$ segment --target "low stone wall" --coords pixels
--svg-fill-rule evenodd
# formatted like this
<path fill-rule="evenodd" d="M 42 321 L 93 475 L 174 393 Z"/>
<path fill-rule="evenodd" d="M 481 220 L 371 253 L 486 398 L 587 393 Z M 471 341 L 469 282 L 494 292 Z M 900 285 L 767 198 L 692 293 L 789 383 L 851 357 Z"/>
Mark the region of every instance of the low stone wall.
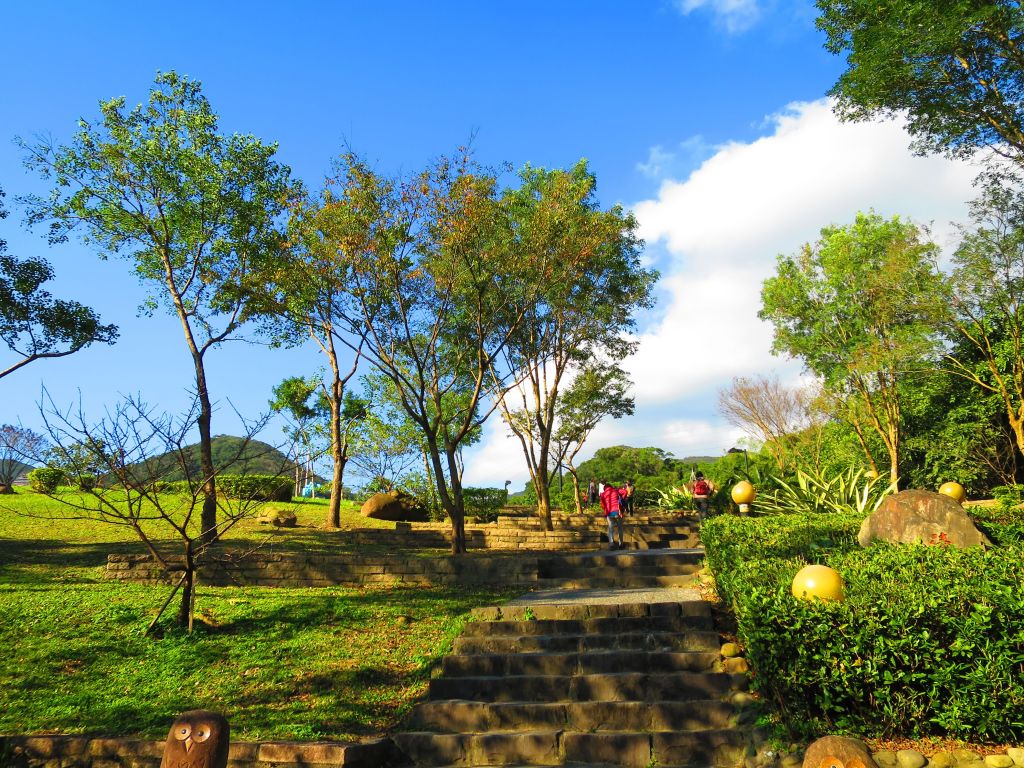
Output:
<path fill-rule="evenodd" d="M 466 526 L 466 541 L 468 549 L 547 551 L 579 551 L 597 548 L 601 542 L 601 532 L 606 527 L 602 520 L 600 527 L 591 524 L 577 528 L 562 527 L 552 531 L 547 531 L 530 525 L 522 526 L 497 523 Z M 346 533 L 346 538 L 360 546 L 387 546 L 404 549 L 430 548 L 445 549 L 451 547 L 451 526 L 447 523 L 397 523 L 395 529 L 358 529 Z"/>
<path fill-rule="evenodd" d="M 199 570 L 199 583 L 210 586 L 324 587 L 331 586 L 361 586 L 369 584 L 450 585 L 503 585 L 530 588 L 536 584 L 538 576 L 538 561 L 536 557 L 510 556 L 443 558 L 422 558 L 393 555 L 309 555 L 301 553 L 234 553 L 226 551 Z M 150 555 L 109 555 L 104 578 L 135 582 L 173 584 L 180 579 L 183 568 L 181 559 L 172 559 L 170 572 L 164 571 Z"/>
<path fill-rule="evenodd" d="M 19 737 L 0 737 L 0 768 L 159 768 L 165 741 L 56 736 Z M 300 743 L 296 742 L 233 742 L 230 746 L 228 768 L 317 768 L 329 766 L 348 766 L 352 768 L 374 768 L 396 762 L 397 751 L 391 739 L 377 739 L 358 744 L 333 742 Z"/>

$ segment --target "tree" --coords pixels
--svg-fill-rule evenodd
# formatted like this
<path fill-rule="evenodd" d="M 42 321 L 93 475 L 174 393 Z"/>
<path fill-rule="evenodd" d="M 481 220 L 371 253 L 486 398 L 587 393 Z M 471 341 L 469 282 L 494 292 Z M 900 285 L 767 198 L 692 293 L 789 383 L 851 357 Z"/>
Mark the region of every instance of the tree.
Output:
<path fill-rule="evenodd" d="M 137 537 L 166 575 L 180 568 L 183 573 L 164 606 L 181 590 L 177 624 L 192 629 L 197 570 L 211 558 L 214 542 L 242 519 L 252 515 L 261 504 L 251 499 L 231 499 L 222 494 L 217 496 L 218 513 L 213 537 L 201 516 L 207 478 L 204 471 L 196 475 L 187 440 L 196 425 L 200 410 L 197 397 L 188 411 L 179 417 L 159 413 L 134 397 L 119 402 L 99 423 L 90 424 L 81 411 L 60 411 L 51 402 L 42 411 L 48 437 L 58 455 L 79 455 L 76 471 L 85 465 L 99 469 L 105 482 L 82 487 L 82 493 L 52 496 L 63 511 L 51 514 L 62 519 L 86 519 L 128 529 Z M 265 420 L 246 425 L 246 433 L 224 463 L 215 467 L 215 472 L 222 472 L 244 462 L 247 448 L 253 436 L 264 426 Z M 183 494 L 161 490 L 172 472 L 184 474 L 186 490 Z M 181 561 L 173 561 L 176 552 Z"/>
<path fill-rule="evenodd" d="M 779 469 L 783 470 L 795 464 L 793 453 L 799 435 L 821 424 L 815 407 L 816 393 L 811 387 L 789 387 L 782 384 L 776 376 L 758 376 L 751 377 L 735 377 L 729 388 L 719 391 L 719 410 L 728 422 L 741 429 L 751 437 L 767 446 Z"/>
<path fill-rule="evenodd" d="M 981 197 L 972 204 L 973 230 L 966 232 L 954 256 L 953 287 L 951 302 L 950 336 L 956 342 L 945 355 L 948 370 L 972 383 L 986 396 L 994 396 L 1002 406 L 1019 453 L 1024 453 L 1024 192 L 1018 179 L 995 173 L 986 179 Z"/>
<path fill-rule="evenodd" d="M 844 118 L 860 120 L 882 115 L 906 115 L 909 129 L 919 150 L 964 155 L 986 146 L 1020 164 L 1024 159 L 1024 12 L 1018 2 L 995 0 L 987 2 L 958 2 L 927 0 L 898 0 L 882 3 L 872 0 L 818 0 L 818 27 L 827 35 L 826 48 L 836 54 L 847 53 L 847 68 L 831 91 L 837 99 L 837 110 Z"/>
<path fill-rule="evenodd" d="M 13 493 L 13 482 L 24 471 L 30 467 L 27 463 L 45 452 L 47 443 L 44 437 L 27 428 L 7 424 L 0 426 L 0 493 L 5 494 Z"/>
<path fill-rule="evenodd" d="M 118 336 L 117 326 L 101 324 L 98 316 L 93 310 L 75 301 L 55 299 L 41 286 L 55 277 L 52 268 L 45 260 L 37 258 L 19 259 L 8 253 L 6 242 L 0 238 L 0 337 L 14 355 L 20 358 L 0 369 L 1 378 L 36 360 L 70 355 L 95 342 L 113 344 Z M 6 210 L 0 205 L 0 220 L 7 216 Z M 0 189 L 0 200 L 5 195 Z"/>
<path fill-rule="evenodd" d="M 876 462 L 868 446 L 865 430 L 872 430 L 882 441 L 888 456 L 891 482 L 898 482 L 902 422 L 900 384 L 906 377 L 927 369 L 936 347 L 935 328 L 944 314 L 942 279 L 934 263 L 936 249 L 915 226 L 896 217 L 886 220 L 876 214 L 859 214 L 852 225 L 825 227 L 817 244 L 806 244 L 797 256 L 779 256 L 776 275 L 763 282 L 760 316 L 774 325 L 773 351 L 801 359 L 808 370 L 821 377 L 826 393 L 836 397 L 846 409 L 846 418 L 856 431 L 867 460 L 877 472 Z"/>
<path fill-rule="evenodd" d="M 368 235 L 338 246 L 347 262 L 352 305 L 348 312 L 351 331 L 346 342 L 391 381 L 399 404 L 419 430 L 443 510 L 451 520 L 453 554 L 466 552 L 461 451 L 495 407 L 482 404 L 489 387 L 499 388 L 506 376 L 495 375 L 493 365 L 517 327 L 525 301 L 521 294 L 535 290 L 531 265 L 508 251 L 507 225 L 498 206 L 495 176 L 477 167 L 467 155 L 439 159 L 429 168 L 403 180 L 388 180 L 375 173 L 351 153 L 339 163 L 334 196 L 357 200 L 373 222 Z"/>
<path fill-rule="evenodd" d="M 292 192 L 288 168 L 273 160 L 277 145 L 266 145 L 250 135 L 221 136 L 216 117 L 197 82 L 171 72 L 158 74 L 147 104 L 126 110 L 124 97 L 101 103 L 99 125 L 83 120 L 70 146 L 18 143 L 27 153 L 26 163 L 55 184 L 49 197 L 27 199 L 30 223 L 50 222 L 50 242 L 61 242 L 78 229 L 85 243 L 95 246 L 103 258 L 114 253 L 128 260 L 150 293 L 141 311 L 149 315 L 162 305 L 178 317 L 194 367 L 202 471 L 204 476 L 202 524 L 211 537 L 216 531 L 217 499 L 211 445 L 212 404 L 207 382 L 206 354 L 233 335 L 249 317 L 248 290 L 253 275 L 284 252 L 284 239 L 276 223 Z"/>
<path fill-rule="evenodd" d="M 315 397 L 322 382 L 316 377 L 288 377 L 272 389 L 273 398 L 268 402 L 272 412 L 286 415 L 289 422 L 284 429 L 291 442 L 291 451 L 295 466 L 294 496 L 299 496 L 305 483 L 311 479 L 314 457 L 319 458 L 322 451 L 315 447 L 316 436 L 319 430 L 317 422 L 324 414 L 324 410 Z M 307 474 L 304 480 L 301 468 L 305 457 Z"/>
<path fill-rule="evenodd" d="M 626 335 L 635 327 L 634 312 L 654 305 L 651 293 L 658 273 L 640 266 L 639 254 L 643 243 L 636 236 L 636 220 L 617 205 L 602 211 L 596 199 L 596 179 L 583 160 L 569 170 L 546 170 L 527 166 L 520 171 L 520 187 L 506 191 L 501 199 L 511 223 L 512 249 L 518 259 L 528 260 L 535 273 L 527 276 L 540 287 L 537 295 L 524 295 L 523 318 L 504 350 L 501 370 L 511 370 L 519 384 L 505 391 L 498 401 L 505 419 L 521 444 L 536 494 L 538 517 L 549 530 L 552 525 L 549 487 L 552 445 L 562 387 L 568 373 L 596 357 L 619 361 L 635 350 L 637 344 Z"/>
<path fill-rule="evenodd" d="M 557 427 L 553 435 L 554 457 L 558 466 L 564 463 L 570 475 L 573 487 L 577 514 L 582 514 L 580 485 L 578 473 L 574 460 L 596 426 L 607 417 L 617 419 L 634 413 L 634 400 L 628 393 L 631 383 L 625 372 L 616 364 L 590 365 L 583 368 L 564 392 L 558 403 L 557 418 Z"/>
<path fill-rule="evenodd" d="M 351 449 L 351 461 L 368 483 L 382 489 L 391 490 L 403 484 L 407 474 L 424 454 L 421 431 L 400 405 L 394 386 L 388 378 L 379 373 L 362 376 L 362 396 L 358 399 L 363 408 L 363 418 Z M 424 463 L 426 478 L 431 479 L 429 457 Z M 423 499 L 425 505 L 429 506 L 430 499 Z"/>

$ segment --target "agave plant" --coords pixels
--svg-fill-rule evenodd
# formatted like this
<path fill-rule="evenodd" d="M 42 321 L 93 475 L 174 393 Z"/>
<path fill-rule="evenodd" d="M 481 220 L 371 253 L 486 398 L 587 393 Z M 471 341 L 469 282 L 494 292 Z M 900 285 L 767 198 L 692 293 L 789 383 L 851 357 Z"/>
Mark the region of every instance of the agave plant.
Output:
<path fill-rule="evenodd" d="M 676 487 L 670 487 L 667 491 L 657 490 L 659 497 L 657 503 L 659 509 L 669 510 L 692 509 L 693 505 L 693 496 L 685 486 L 680 488 Z"/>
<path fill-rule="evenodd" d="M 884 498 L 897 490 L 896 482 L 887 484 L 858 468 L 852 467 L 830 478 L 820 473 L 798 469 L 795 479 L 789 481 L 773 476 L 774 490 L 758 497 L 757 508 L 759 513 L 766 514 L 855 512 L 864 516 L 878 508 Z"/>

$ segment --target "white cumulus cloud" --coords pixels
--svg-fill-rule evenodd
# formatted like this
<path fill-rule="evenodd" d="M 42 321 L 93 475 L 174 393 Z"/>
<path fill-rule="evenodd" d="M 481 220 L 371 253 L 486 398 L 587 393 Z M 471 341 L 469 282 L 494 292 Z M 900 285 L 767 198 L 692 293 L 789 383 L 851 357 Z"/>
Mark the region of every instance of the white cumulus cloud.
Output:
<path fill-rule="evenodd" d="M 656 196 L 633 205 L 650 255 L 660 254 L 659 313 L 656 321 L 641 330 L 639 351 L 623 364 L 635 382 L 636 415 L 598 427 L 588 444 L 583 459 L 599 447 L 618 444 L 661 447 L 679 456 L 720 453 L 737 443 L 742 434 L 717 415 L 717 393 L 735 377 L 778 372 L 786 379 L 798 377 L 800 365 L 771 356 L 772 328 L 758 319 L 761 283 L 774 272 L 777 254 L 795 252 L 803 243 L 815 240 L 824 225 L 850 223 L 857 212 L 871 209 L 884 216 L 899 214 L 922 224 L 934 223 L 933 234 L 940 243 L 952 243 L 950 221 L 965 221 L 977 168 L 965 162 L 936 157 L 915 157 L 908 149 L 909 137 L 898 122 L 840 123 L 824 100 L 790 105 L 766 121 L 764 136 L 748 143 L 733 142 L 719 147 L 686 178 L 664 177 Z M 475 483 L 501 484 L 499 479 L 526 479 L 517 443 L 505 446 L 504 428 L 488 426 L 482 448 L 466 461 Z M 663 150 L 650 154 L 644 173 L 660 164 L 667 175 L 673 173 Z"/>
<path fill-rule="evenodd" d="M 729 33 L 733 34 L 743 32 L 755 25 L 762 16 L 762 8 L 757 0 L 676 0 L 675 5 L 684 16 L 699 10 L 707 10 L 712 13 L 717 23 L 721 24 Z"/>

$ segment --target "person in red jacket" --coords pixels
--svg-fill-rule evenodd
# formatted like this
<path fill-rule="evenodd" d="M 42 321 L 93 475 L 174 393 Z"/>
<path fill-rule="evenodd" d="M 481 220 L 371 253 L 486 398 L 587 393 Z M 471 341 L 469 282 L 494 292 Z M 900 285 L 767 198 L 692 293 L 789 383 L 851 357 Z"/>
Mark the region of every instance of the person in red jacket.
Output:
<path fill-rule="evenodd" d="M 603 480 L 603 488 L 600 498 L 601 505 L 608 523 L 608 535 L 609 549 L 622 549 L 624 545 L 622 514 L 620 509 L 621 499 L 619 489 Z M 616 546 L 614 532 L 617 527 L 618 541 Z"/>

